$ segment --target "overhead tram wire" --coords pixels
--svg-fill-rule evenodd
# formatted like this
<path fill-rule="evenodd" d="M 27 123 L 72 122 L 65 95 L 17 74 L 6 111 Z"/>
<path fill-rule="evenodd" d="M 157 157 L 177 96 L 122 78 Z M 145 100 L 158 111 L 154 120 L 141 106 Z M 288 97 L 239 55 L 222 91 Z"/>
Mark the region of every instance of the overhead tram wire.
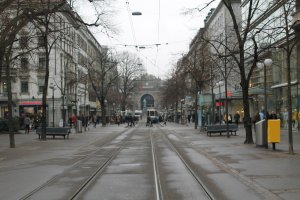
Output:
<path fill-rule="evenodd" d="M 161 4 L 160 0 L 158 0 L 158 14 L 157 29 L 157 44 L 160 44 L 160 18 Z M 155 66 L 157 69 L 157 76 L 159 79 L 159 66 L 157 66 L 157 62 L 159 51 L 159 45 L 156 45 L 156 53 L 155 62 Z"/>
<path fill-rule="evenodd" d="M 133 41 L 136 46 L 137 46 L 137 42 L 136 38 L 135 31 L 133 24 L 132 18 L 132 14 L 131 10 L 129 6 L 129 2 L 130 1 L 126 0 L 126 6 L 128 14 L 130 24 L 131 28 L 132 35 L 133 37 Z"/>
<path fill-rule="evenodd" d="M 161 8 L 160 4 L 161 6 L 160 1 L 161 0 L 158 0 L 158 15 L 157 30 L 157 44 L 161 43 L 160 42 L 160 9 L 161 11 L 160 7 Z"/>

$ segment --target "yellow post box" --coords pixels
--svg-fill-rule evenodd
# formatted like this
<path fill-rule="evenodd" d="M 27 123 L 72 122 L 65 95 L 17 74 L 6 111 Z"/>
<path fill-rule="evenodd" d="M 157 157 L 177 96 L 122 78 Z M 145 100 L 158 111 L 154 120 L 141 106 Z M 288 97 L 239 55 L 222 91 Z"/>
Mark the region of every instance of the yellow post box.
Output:
<path fill-rule="evenodd" d="M 275 144 L 280 142 L 280 120 L 278 119 L 274 119 L 276 120 L 268 120 L 268 143 L 272 143 L 273 145 L 273 150 L 275 150 Z"/>

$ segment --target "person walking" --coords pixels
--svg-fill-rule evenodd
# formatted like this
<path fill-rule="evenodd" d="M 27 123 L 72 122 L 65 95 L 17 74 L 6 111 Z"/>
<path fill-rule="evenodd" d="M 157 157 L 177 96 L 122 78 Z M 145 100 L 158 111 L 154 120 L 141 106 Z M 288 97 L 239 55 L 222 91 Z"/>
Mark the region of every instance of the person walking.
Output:
<path fill-rule="evenodd" d="M 256 123 L 261 120 L 261 117 L 259 112 L 258 112 L 253 116 L 252 121 L 254 129 L 255 133 L 256 131 Z"/>
<path fill-rule="evenodd" d="M 25 130 L 25 134 L 29 134 L 30 130 L 30 119 L 28 115 L 26 115 L 25 119 L 24 117 Z"/>
<path fill-rule="evenodd" d="M 277 115 L 276 115 L 275 111 L 272 111 L 269 117 L 269 119 L 277 119 Z"/>
<path fill-rule="evenodd" d="M 237 126 L 239 126 L 240 116 L 239 112 L 237 111 L 234 116 L 234 120 Z"/>
<path fill-rule="evenodd" d="M 119 127 L 120 124 L 120 116 L 118 114 L 117 119 L 117 123 Z"/>
<path fill-rule="evenodd" d="M 94 128 L 96 128 L 97 122 L 96 116 L 93 116 L 92 119 L 93 125 L 94 123 Z"/>
<path fill-rule="evenodd" d="M 73 113 L 72 119 L 72 123 L 75 129 L 77 128 L 77 116 L 74 114 Z"/>

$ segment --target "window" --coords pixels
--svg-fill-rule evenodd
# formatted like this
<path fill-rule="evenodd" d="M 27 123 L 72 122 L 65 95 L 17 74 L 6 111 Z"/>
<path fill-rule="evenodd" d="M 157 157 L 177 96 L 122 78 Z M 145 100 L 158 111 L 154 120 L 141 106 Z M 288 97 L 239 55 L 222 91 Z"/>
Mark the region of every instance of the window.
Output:
<path fill-rule="evenodd" d="M 2 87 L 2 91 L 3 93 L 7 93 L 7 86 L 6 82 L 3 82 Z"/>
<path fill-rule="evenodd" d="M 45 45 L 44 40 L 44 39 L 43 35 L 39 35 L 41 36 L 38 36 L 38 47 L 44 47 L 44 43 Z"/>
<path fill-rule="evenodd" d="M 46 67 L 46 59 L 45 55 L 39 55 L 39 66 L 38 64 L 39 69 L 45 69 Z"/>
<path fill-rule="evenodd" d="M 21 81 L 21 93 L 28 93 L 28 81 Z"/>
<path fill-rule="evenodd" d="M 38 80 L 38 92 L 41 93 L 43 92 L 44 81 L 45 80 L 41 78 L 39 79 Z"/>
<path fill-rule="evenodd" d="M 21 69 L 28 69 L 28 58 L 23 57 L 22 59 L 21 57 Z"/>
<path fill-rule="evenodd" d="M 21 36 L 19 42 L 20 48 L 24 48 L 23 49 L 28 47 L 28 37 L 26 36 Z"/>

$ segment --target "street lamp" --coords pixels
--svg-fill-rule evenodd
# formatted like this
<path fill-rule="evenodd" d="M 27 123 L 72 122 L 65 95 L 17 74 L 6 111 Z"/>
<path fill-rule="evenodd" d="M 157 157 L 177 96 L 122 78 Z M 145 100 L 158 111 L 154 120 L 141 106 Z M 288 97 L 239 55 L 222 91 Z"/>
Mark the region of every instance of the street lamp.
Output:
<path fill-rule="evenodd" d="M 265 120 L 264 133 L 264 144 L 265 148 L 268 148 L 267 136 L 268 126 L 267 127 L 268 119 L 268 115 L 267 117 L 268 111 L 267 113 L 268 108 L 267 99 L 267 82 L 266 67 L 270 67 L 272 64 L 272 59 L 265 59 L 263 63 L 258 62 L 257 65 L 258 68 L 261 69 L 263 68 L 264 84 L 264 116 Z"/>
<path fill-rule="evenodd" d="M 53 124 L 53 128 L 55 126 L 54 119 L 54 94 L 55 86 L 52 84 L 51 83 L 49 88 L 52 89 L 52 104 L 53 102 L 52 106 L 52 110 Z"/>
<path fill-rule="evenodd" d="M 219 122 L 221 125 L 221 86 L 225 83 L 222 81 L 220 81 L 216 83 L 216 86 L 220 87 L 219 88 Z"/>
<path fill-rule="evenodd" d="M 135 11 L 133 12 L 132 13 L 133 16 L 138 16 L 142 15 L 142 12 L 137 11 Z"/>

